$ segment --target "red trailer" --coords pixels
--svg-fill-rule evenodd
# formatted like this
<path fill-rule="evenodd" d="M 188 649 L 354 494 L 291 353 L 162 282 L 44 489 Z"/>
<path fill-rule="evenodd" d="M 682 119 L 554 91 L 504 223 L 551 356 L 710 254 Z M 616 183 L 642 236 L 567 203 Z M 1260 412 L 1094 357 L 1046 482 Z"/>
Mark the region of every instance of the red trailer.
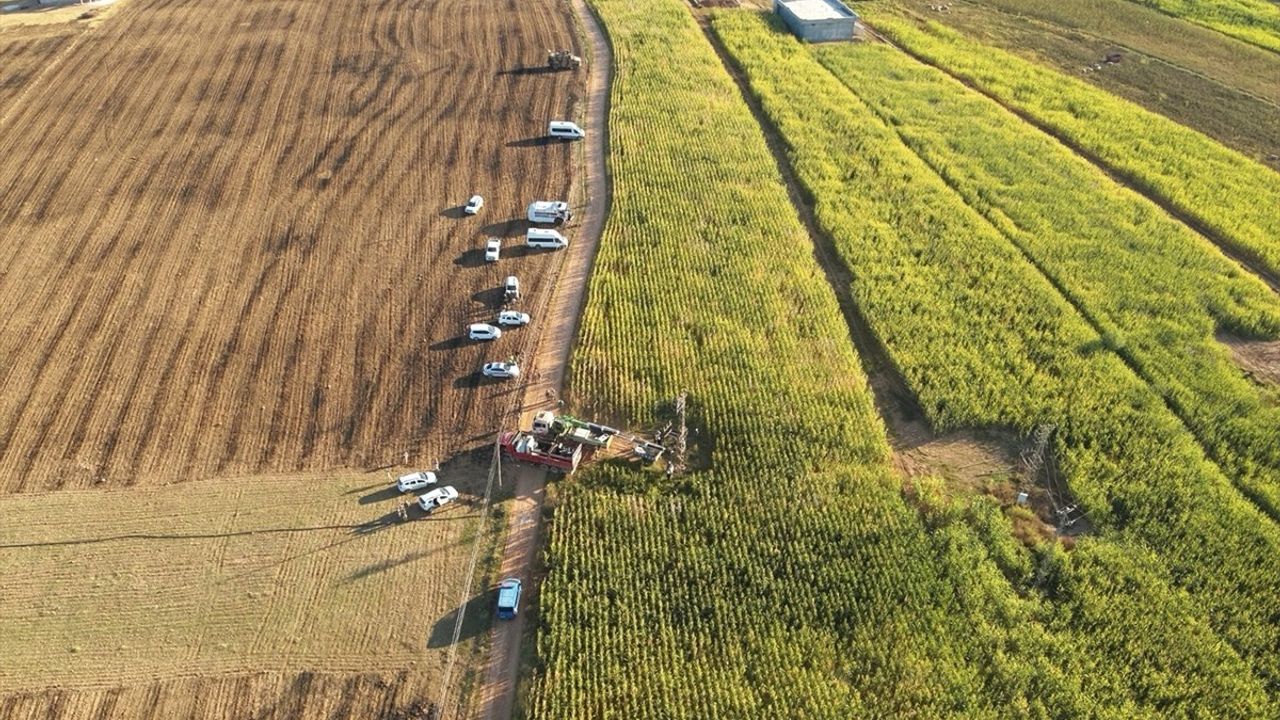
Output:
<path fill-rule="evenodd" d="M 543 467 L 554 472 L 568 474 L 576 470 L 582 458 L 582 446 L 575 443 L 554 442 L 538 439 L 526 432 L 514 432 L 508 431 L 501 436 L 500 443 L 504 454 L 518 462 L 527 463 Z"/>

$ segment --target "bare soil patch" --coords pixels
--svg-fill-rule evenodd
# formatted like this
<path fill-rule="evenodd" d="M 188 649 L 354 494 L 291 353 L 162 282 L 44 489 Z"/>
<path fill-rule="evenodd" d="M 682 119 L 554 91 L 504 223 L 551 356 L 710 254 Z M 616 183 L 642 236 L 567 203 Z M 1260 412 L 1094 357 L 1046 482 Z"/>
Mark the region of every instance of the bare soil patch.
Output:
<path fill-rule="evenodd" d="M 163 720 L 210 717 L 262 720 L 331 720 L 335 718 L 376 718 L 380 720 L 422 720 L 438 709 L 429 698 L 430 676 L 411 668 L 397 672 L 344 674 L 310 672 L 273 673 L 173 679 L 137 685 L 88 690 L 54 689 L 14 694 L 0 699 L 0 717 L 10 720 L 45 720 L 58 717 L 93 718 L 100 720 Z"/>
<path fill-rule="evenodd" d="M 1217 339 L 1228 347 L 1237 365 L 1242 368 L 1249 377 L 1258 382 L 1280 387 L 1280 341 L 1270 340 L 1250 340 L 1227 334 L 1218 334 Z"/>
<path fill-rule="evenodd" d="M 395 492 L 390 472 L 325 474 L 208 481 L 142 489 L 63 491 L 0 496 L 0 574 L 7 578 L 0 613 L 5 620 L 5 665 L 0 677 L 0 693 L 55 686 L 64 690 L 103 688 L 201 674 L 315 670 L 339 671 L 392 670 L 413 666 L 424 672 L 438 671 L 449 645 L 431 624 L 452 615 L 458 598 L 466 595 L 465 561 L 488 521 L 481 502 L 488 464 L 468 457 L 447 466 L 448 479 L 462 494 L 457 504 L 426 517 L 413 503 L 414 496 Z"/>

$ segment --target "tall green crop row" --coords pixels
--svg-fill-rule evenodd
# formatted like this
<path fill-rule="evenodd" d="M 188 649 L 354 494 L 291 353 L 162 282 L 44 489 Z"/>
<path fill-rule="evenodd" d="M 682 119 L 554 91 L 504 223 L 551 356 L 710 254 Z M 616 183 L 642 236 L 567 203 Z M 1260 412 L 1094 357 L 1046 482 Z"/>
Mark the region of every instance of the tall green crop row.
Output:
<path fill-rule="evenodd" d="M 597 0 L 616 58 L 609 132 L 614 198 L 591 279 L 581 336 L 572 362 L 569 396 L 582 411 L 630 425 L 653 422 L 656 408 L 688 390 L 692 473 L 669 484 L 660 475 L 607 464 L 591 469 L 565 487 L 551 527 L 538 649 L 543 666 L 527 707 L 531 716 L 558 719 L 616 716 L 641 718 L 938 716 L 952 709 L 986 711 L 989 707 L 919 516 L 905 504 L 889 469 L 889 449 L 845 325 L 760 131 L 716 56 L 679 0 Z"/>
<path fill-rule="evenodd" d="M 875 27 L 911 53 L 927 60 L 1027 116 L 1129 179 L 1144 192 L 1208 229 L 1235 251 L 1254 260 L 1274 276 L 1280 278 L 1280 175 L 1202 134 L 1085 83 L 996 48 L 983 45 L 935 23 L 918 24 L 887 13 L 871 13 Z"/>
<path fill-rule="evenodd" d="M 1022 249 L 1107 336 L 1109 344 L 1126 358 L 1161 392 L 1230 476 L 1274 518 L 1280 519 L 1280 409 L 1243 375 L 1214 336 L 1218 327 L 1258 338 L 1280 336 L 1280 301 L 1265 285 L 1243 272 L 1207 242 L 1139 195 L 1118 186 L 1097 169 L 985 97 L 886 45 L 848 44 L 817 50 L 817 58 L 897 132 L 898 136 L 990 222 Z"/>
<path fill-rule="evenodd" d="M 1032 553 L 1014 541 L 1002 513 L 992 505 L 938 506 L 922 516 L 906 506 L 888 468 L 888 448 L 835 303 L 757 127 L 727 74 L 679 0 L 595 0 L 615 48 L 616 69 L 610 130 L 615 197 L 593 276 L 572 378 L 574 404 L 630 423 L 647 421 L 656 403 L 688 389 L 696 471 L 672 484 L 618 465 L 599 466 L 562 488 L 547 552 L 549 574 L 541 596 L 540 671 L 526 708 L 530 716 L 547 718 L 872 717 L 1159 717 L 1171 714 L 1249 717 L 1265 712 L 1267 702 L 1243 661 L 1211 631 L 1202 610 L 1117 543 L 1085 543 L 1069 556 L 1049 550 Z"/>
<path fill-rule="evenodd" d="M 1247 42 L 1280 53 L 1280 7 L 1266 0 L 1214 0 L 1210 3 L 1203 0 L 1130 0 L 1155 9 L 1165 14 L 1202 25 Z"/>
<path fill-rule="evenodd" d="M 1280 588 L 1280 534 L 1203 455 L 1193 437 L 1145 382 L 1133 374 L 1113 351 L 1113 340 L 1100 337 L 1013 245 L 912 152 L 882 120 L 790 37 L 771 30 L 760 18 L 744 13 L 717 16 L 712 26 L 749 79 L 751 89 L 786 142 L 793 168 L 815 201 L 815 215 L 855 277 L 852 290 L 874 333 L 880 338 L 935 424 L 945 427 L 999 425 L 1026 428 L 1045 422 L 1057 427 L 1058 452 L 1070 486 L 1124 557 L 1183 588 L 1205 613 L 1214 630 L 1243 656 L 1257 679 L 1273 694 L 1280 692 L 1280 618 L 1274 613 Z M 1080 593 L 1114 591 L 1104 572 L 1071 581 Z M 1129 540 L 1154 547 L 1159 564 L 1142 564 L 1129 551 Z"/>

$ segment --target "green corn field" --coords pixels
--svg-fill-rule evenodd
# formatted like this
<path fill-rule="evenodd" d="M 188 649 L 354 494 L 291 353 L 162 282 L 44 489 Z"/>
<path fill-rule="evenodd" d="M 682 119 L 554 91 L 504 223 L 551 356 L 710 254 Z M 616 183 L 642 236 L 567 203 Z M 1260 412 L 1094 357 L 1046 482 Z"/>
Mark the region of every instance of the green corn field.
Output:
<path fill-rule="evenodd" d="M 1127 213 L 1103 276 L 1074 276 L 1076 258 L 1101 250 L 1088 234 L 1061 248 L 1053 235 L 1023 238 L 1020 221 L 1058 222 L 1054 204 L 1031 205 L 996 223 L 1008 196 L 964 191 L 994 172 L 969 150 L 918 151 L 906 138 L 927 138 L 928 114 L 910 105 L 894 126 L 895 95 L 863 99 L 851 90 L 863 77 L 832 74 L 814 54 L 748 11 L 716 13 L 711 28 L 768 118 L 763 130 L 692 14 L 677 0 L 596 0 L 617 61 L 610 120 L 610 165 L 616 192 L 593 275 L 568 396 L 577 407 L 630 424 L 655 423 L 673 396 L 688 391 L 696 457 L 679 477 L 607 463 L 560 487 L 546 556 L 537 667 L 525 708 L 530 717 L 1262 717 L 1276 711 L 1278 625 L 1271 602 L 1280 594 L 1280 531 L 1239 488 L 1269 479 L 1263 472 L 1224 472 L 1205 451 L 1214 429 L 1185 419 L 1230 408 L 1242 421 L 1266 417 L 1261 396 L 1244 409 L 1214 398 L 1179 407 L 1175 388 L 1230 373 L 1212 342 L 1213 321 L 1265 338 L 1277 332 L 1275 299 L 1204 244 L 1122 190 L 1091 199 Z M 849 275 L 859 317 L 936 428 L 995 427 L 1025 434 L 1050 424 L 1056 464 L 1098 530 L 1071 546 L 1018 541 L 1010 514 L 990 497 L 955 496 L 941 478 L 896 479 L 886 435 L 840 308 L 768 146 L 764 132 L 777 132 L 789 163 Z M 1211 291 L 1174 301 L 1136 282 L 1103 299 L 1094 283 L 1114 282 L 1133 269 L 1121 261 L 1150 249 L 1181 251 L 1159 261 L 1190 269 L 1167 294 L 1202 285 Z M 884 50 L 832 50 L 821 59 L 838 68 L 846 53 L 867 53 L 879 83 L 909 82 L 924 66 Z M 1162 336 L 1212 350 L 1206 359 L 1155 370 Z M 938 101 L 955 112 L 970 92 L 932 77 Z M 992 145 L 1018 149 L 1040 137 L 1032 128 L 1011 128 Z M 1130 308 L 1145 301 L 1161 313 L 1150 318 Z M 1075 176 L 1035 176 L 1031 182 L 1065 183 Z M 1241 459 L 1260 447 L 1226 444 Z"/>

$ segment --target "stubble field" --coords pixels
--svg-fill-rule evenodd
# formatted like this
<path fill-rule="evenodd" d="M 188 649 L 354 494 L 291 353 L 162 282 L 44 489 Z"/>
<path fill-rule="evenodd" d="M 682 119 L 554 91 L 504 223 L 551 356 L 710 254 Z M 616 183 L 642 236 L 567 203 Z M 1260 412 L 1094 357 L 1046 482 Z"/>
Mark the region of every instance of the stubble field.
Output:
<path fill-rule="evenodd" d="M 0 330 L 0 485 L 10 491 L 287 471 L 449 456 L 492 417 L 497 390 L 477 390 L 464 378 L 489 357 L 454 341 L 466 322 L 491 317 L 503 271 L 480 263 L 478 249 L 487 235 L 516 235 L 523 206 L 532 198 L 564 196 L 569 185 L 567 147 L 540 147 L 534 140 L 549 117 L 571 115 L 577 92 L 570 77 L 517 71 L 541 60 L 545 48 L 572 43 L 568 18 L 537 3 L 473 6 L 455 2 L 368 3 L 262 2 L 165 3 L 135 0 L 93 29 L 3 110 L 0 143 L 0 226 L 11 241 L 0 247 L 0 293 L 9 303 Z M 517 259 L 527 295 L 537 297 L 550 258 Z M 462 219 L 455 209 L 476 191 L 490 202 L 478 218 Z M 23 42 L 18 32 L 0 37 L 0 46 Z"/>
<path fill-rule="evenodd" d="M 0 294 L 7 306 L 0 322 L 0 571 L 6 581 L 0 616 L 5 651 L 0 663 L 0 718 L 407 717 L 449 698 L 452 717 L 463 694 L 488 607 L 483 582 L 494 529 L 483 508 L 491 434 L 518 397 L 516 385 L 481 383 L 474 373 L 484 361 L 532 352 L 558 255 L 529 255 L 517 246 L 525 204 L 569 195 L 571 149 L 538 141 L 551 117 L 574 117 L 582 94 L 580 77 L 539 72 L 546 49 L 576 45 L 568 10 L 549 0 L 476 5 L 452 0 L 377 2 L 126 0 L 94 24 L 0 28 Z M 400 513 L 410 498 L 387 491 L 394 473 L 438 463 L 463 498 L 436 519 Z M 505 274 L 518 274 L 534 324 L 484 347 L 459 341 L 466 323 L 493 318 Z M 485 265 L 480 249 L 489 235 L 506 238 L 502 263 Z M 479 217 L 464 217 L 459 208 L 473 192 L 487 199 Z"/>

